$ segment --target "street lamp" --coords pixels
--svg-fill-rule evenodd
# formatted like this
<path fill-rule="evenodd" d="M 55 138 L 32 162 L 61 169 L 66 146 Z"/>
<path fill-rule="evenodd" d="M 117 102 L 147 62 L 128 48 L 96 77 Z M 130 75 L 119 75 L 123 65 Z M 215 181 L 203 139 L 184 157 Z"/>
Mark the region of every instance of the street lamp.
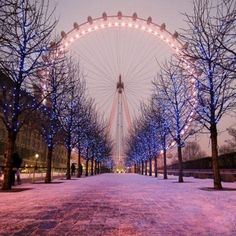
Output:
<path fill-rule="evenodd" d="M 35 155 L 36 162 L 35 165 L 35 169 L 37 169 L 37 163 L 39 156 L 39 154 L 37 152 Z"/>
<path fill-rule="evenodd" d="M 37 152 L 35 155 L 35 164 L 33 174 L 33 178 L 32 182 L 34 183 L 35 181 L 35 173 L 37 169 L 37 163 L 39 156 L 39 155 Z"/>

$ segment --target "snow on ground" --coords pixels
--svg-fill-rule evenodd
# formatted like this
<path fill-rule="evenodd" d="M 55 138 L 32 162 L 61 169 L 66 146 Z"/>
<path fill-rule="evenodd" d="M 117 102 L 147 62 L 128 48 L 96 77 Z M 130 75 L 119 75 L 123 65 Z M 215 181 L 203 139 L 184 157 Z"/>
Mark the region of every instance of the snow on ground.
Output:
<path fill-rule="evenodd" d="M 131 235 L 146 236 L 156 235 L 167 236 L 232 236 L 236 235 L 236 191 L 206 191 L 201 188 L 212 187 L 213 183 L 210 179 L 201 180 L 189 177 L 185 179 L 186 183 L 177 183 L 177 177 L 171 176 L 168 180 L 156 179 L 152 177 L 133 174 L 104 174 L 98 176 L 69 180 L 59 180 L 63 183 L 41 184 L 24 184 L 13 188 L 27 188 L 28 190 L 17 192 L 0 192 L 0 235 L 65 235 L 94 236 L 98 235 L 127 236 Z M 236 183 L 223 183 L 223 187 L 236 188 Z"/>

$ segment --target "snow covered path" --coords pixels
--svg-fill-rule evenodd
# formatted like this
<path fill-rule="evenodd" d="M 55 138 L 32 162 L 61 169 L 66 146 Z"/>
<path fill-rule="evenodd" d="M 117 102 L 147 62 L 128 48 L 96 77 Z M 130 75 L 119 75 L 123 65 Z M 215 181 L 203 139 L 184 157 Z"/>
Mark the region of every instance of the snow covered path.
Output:
<path fill-rule="evenodd" d="M 200 189 L 206 187 L 212 187 L 212 180 L 202 180 L 191 178 L 185 178 L 185 183 L 177 183 L 177 177 L 171 177 L 167 180 L 157 179 L 150 177 L 131 174 L 103 174 L 103 175 L 67 181 L 63 179 L 62 183 L 46 184 L 24 184 L 19 188 L 29 188 L 29 190 L 18 192 L 0 192 L 0 235 L 63 235 L 94 236 L 99 235 L 124 236 L 135 235 L 150 236 L 154 235 L 169 236 L 232 236 L 236 235 L 236 191 L 208 191 Z M 223 183 L 224 187 L 236 188 L 236 183 Z"/>

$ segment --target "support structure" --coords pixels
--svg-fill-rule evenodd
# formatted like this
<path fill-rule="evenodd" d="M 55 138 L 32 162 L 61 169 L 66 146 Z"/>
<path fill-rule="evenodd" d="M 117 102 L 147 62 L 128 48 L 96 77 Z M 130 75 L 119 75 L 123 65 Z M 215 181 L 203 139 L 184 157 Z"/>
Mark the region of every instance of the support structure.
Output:
<path fill-rule="evenodd" d="M 117 84 L 116 85 L 116 92 L 113 101 L 113 103 L 110 115 L 109 124 L 109 130 L 111 131 L 115 124 L 115 135 L 114 133 L 115 141 L 115 145 L 113 153 L 113 157 L 116 167 L 116 171 L 120 171 L 124 170 L 124 159 L 125 155 L 124 150 L 125 143 L 124 142 L 125 137 L 124 137 L 127 132 L 127 131 L 131 126 L 131 120 L 128 105 L 127 99 L 125 95 L 124 84 L 121 75 L 119 75 Z"/>

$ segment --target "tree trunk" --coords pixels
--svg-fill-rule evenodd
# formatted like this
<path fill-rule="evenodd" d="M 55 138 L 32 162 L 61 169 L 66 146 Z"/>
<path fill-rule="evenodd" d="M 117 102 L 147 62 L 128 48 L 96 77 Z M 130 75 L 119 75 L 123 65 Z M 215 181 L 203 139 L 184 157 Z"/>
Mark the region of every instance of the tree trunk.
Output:
<path fill-rule="evenodd" d="M 71 153 L 71 149 L 68 149 L 67 152 L 67 168 L 66 175 L 66 179 L 69 179 L 67 180 L 71 179 L 70 165 Z"/>
<path fill-rule="evenodd" d="M 97 161 L 95 159 L 94 170 L 94 175 L 98 174 L 97 173 Z"/>
<path fill-rule="evenodd" d="M 221 190 L 222 188 L 220 172 L 219 166 L 218 155 L 217 138 L 217 128 L 216 124 L 211 124 L 211 130 L 210 128 L 211 136 L 211 141 L 212 159 L 212 167 L 214 182 L 214 189 Z"/>
<path fill-rule="evenodd" d="M 178 154 L 179 168 L 179 178 L 178 182 L 180 182 L 180 183 L 184 182 L 183 179 L 183 174 L 182 159 L 182 149 L 180 145 L 178 145 Z"/>
<path fill-rule="evenodd" d="M 91 162 L 91 176 L 95 175 L 94 174 L 94 157 L 92 157 Z"/>
<path fill-rule="evenodd" d="M 81 178 L 81 174 L 82 176 L 80 165 L 81 167 L 81 157 L 80 153 L 81 155 L 80 148 L 78 148 L 78 162 L 77 175 L 78 178 Z"/>
<path fill-rule="evenodd" d="M 97 174 L 100 174 L 100 162 L 97 162 Z"/>
<path fill-rule="evenodd" d="M 50 148 L 48 147 L 47 163 L 45 164 L 47 165 L 46 168 L 46 172 L 45 183 L 51 183 L 51 175 L 52 163 L 52 159 L 53 149 L 51 146 Z"/>
<path fill-rule="evenodd" d="M 86 161 L 86 169 L 85 176 L 88 176 L 88 164 L 89 160 L 87 158 Z"/>
<path fill-rule="evenodd" d="M 134 173 L 136 173 L 137 172 L 136 165 L 135 163 L 134 165 Z"/>
<path fill-rule="evenodd" d="M 150 157 L 149 162 L 149 176 L 152 176 L 152 159 Z"/>
<path fill-rule="evenodd" d="M 12 185 L 12 177 L 13 179 L 12 172 L 12 158 L 14 151 L 16 136 L 16 134 L 11 134 L 13 133 L 8 132 L 7 146 L 7 150 L 5 159 L 4 176 L 2 187 L 3 190 L 10 190 Z"/>
<path fill-rule="evenodd" d="M 164 167 L 163 174 L 163 178 L 165 179 L 169 178 L 167 176 L 167 162 L 166 151 L 164 148 L 163 155 L 164 164 L 163 169 Z"/>
<path fill-rule="evenodd" d="M 141 173 L 143 176 L 144 172 L 144 162 L 142 160 L 141 165 Z"/>
<path fill-rule="evenodd" d="M 98 173 L 101 174 L 102 173 L 101 168 L 101 163 L 99 161 L 98 166 Z"/>
<path fill-rule="evenodd" d="M 147 160 L 145 160 L 145 175 L 147 175 Z"/>
<path fill-rule="evenodd" d="M 158 175 L 157 164 L 157 155 L 154 159 L 154 165 L 155 177 L 159 176 Z"/>

